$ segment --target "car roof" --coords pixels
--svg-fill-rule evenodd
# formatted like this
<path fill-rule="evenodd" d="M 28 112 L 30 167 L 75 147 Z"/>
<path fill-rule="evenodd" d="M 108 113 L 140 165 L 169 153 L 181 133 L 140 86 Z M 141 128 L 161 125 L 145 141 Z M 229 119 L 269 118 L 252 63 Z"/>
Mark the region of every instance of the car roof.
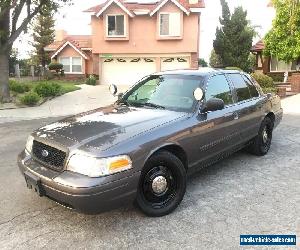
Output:
<path fill-rule="evenodd" d="M 202 67 L 204 68 L 194 69 L 189 69 L 175 70 L 171 70 L 154 73 L 153 75 L 180 75 L 203 76 L 207 76 L 218 73 L 241 73 L 240 71 L 236 70 L 217 69 L 206 67 Z"/>

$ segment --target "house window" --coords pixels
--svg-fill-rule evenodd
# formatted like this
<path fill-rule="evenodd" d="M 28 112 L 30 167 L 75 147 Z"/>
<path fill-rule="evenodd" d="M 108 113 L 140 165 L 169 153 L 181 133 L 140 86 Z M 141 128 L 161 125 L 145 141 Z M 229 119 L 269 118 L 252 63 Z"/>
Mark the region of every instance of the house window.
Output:
<path fill-rule="evenodd" d="M 160 36 L 180 36 L 181 32 L 181 18 L 180 13 L 160 13 L 159 18 L 159 32 Z"/>
<path fill-rule="evenodd" d="M 125 19 L 124 15 L 107 15 L 107 35 L 108 37 L 125 36 Z"/>
<path fill-rule="evenodd" d="M 60 63 L 63 64 L 63 69 L 65 73 L 71 72 L 70 71 L 70 58 L 68 57 L 64 57 L 60 58 Z"/>
<path fill-rule="evenodd" d="M 80 57 L 60 57 L 59 61 L 60 61 L 61 64 L 63 64 L 63 69 L 65 73 L 82 73 L 82 58 Z"/>
<path fill-rule="evenodd" d="M 296 61 L 295 61 L 288 63 L 287 63 L 283 61 L 278 60 L 276 57 L 272 57 L 271 60 L 271 72 L 280 72 L 291 71 L 295 71 L 296 69 Z"/>
<path fill-rule="evenodd" d="M 79 57 L 73 57 L 72 60 L 72 72 L 77 73 L 81 73 L 82 71 L 81 58 Z"/>

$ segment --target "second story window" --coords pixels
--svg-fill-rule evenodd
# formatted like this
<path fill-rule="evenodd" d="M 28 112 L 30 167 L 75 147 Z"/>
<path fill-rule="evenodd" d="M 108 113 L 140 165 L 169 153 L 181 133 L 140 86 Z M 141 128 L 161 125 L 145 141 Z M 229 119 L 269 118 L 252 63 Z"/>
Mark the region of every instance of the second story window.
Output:
<path fill-rule="evenodd" d="M 107 18 L 107 36 L 110 37 L 114 37 L 125 36 L 125 20 L 124 15 L 108 15 Z"/>
<path fill-rule="evenodd" d="M 162 36 L 180 36 L 181 32 L 181 18 L 180 13 L 160 13 L 159 18 L 159 35 Z"/>

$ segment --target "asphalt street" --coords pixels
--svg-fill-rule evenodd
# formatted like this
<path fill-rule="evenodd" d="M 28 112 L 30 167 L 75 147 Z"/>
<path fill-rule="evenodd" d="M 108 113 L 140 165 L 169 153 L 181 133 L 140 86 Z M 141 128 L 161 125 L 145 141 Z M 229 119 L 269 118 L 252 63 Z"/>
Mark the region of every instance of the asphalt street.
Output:
<path fill-rule="evenodd" d="M 167 216 L 159 218 L 148 218 L 131 205 L 112 211 L 96 215 L 85 215 L 66 209 L 47 199 L 38 197 L 34 192 L 26 188 L 24 179 L 19 172 L 16 162 L 17 155 L 24 147 L 27 136 L 32 130 L 56 119 L 35 120 L 0 124 L 0 155 L 1 159 L 0 168 L 0 249 L 155 249 L 239 249 L 239 234 L 298 234 L 297 243 L 299 248 L 300 239 L 300 115 L 285 115 L 281 124 L 274 132 L 273 142 L 269 155 L 262 157 L 256 157 L 243 152 L 236 153 L 227 159 L 197 173 L 188 180 L 187 192 L 182 203 L 175 212 Z"/>

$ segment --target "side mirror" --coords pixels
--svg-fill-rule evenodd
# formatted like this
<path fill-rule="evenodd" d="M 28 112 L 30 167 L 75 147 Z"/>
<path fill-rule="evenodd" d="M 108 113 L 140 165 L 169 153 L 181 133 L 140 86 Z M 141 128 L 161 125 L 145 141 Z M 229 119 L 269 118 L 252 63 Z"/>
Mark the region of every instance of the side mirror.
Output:
<path fill-rule="evenodd" d="M 115 84 L 111 84 L 109 87 L 109 90 L 112 95 L 115 96 L 118 90 L 116 85 Z"/>
<path fill-rule="evenodd" d="M 213 98 L 209 99 L 206 103 L 205 102 L 201 110 L 201 112 L 205 113 L 210 111 L 214 111 L 221 110 L 223 109 L 225 105 L 223 100 L 218 98 Z"/>

